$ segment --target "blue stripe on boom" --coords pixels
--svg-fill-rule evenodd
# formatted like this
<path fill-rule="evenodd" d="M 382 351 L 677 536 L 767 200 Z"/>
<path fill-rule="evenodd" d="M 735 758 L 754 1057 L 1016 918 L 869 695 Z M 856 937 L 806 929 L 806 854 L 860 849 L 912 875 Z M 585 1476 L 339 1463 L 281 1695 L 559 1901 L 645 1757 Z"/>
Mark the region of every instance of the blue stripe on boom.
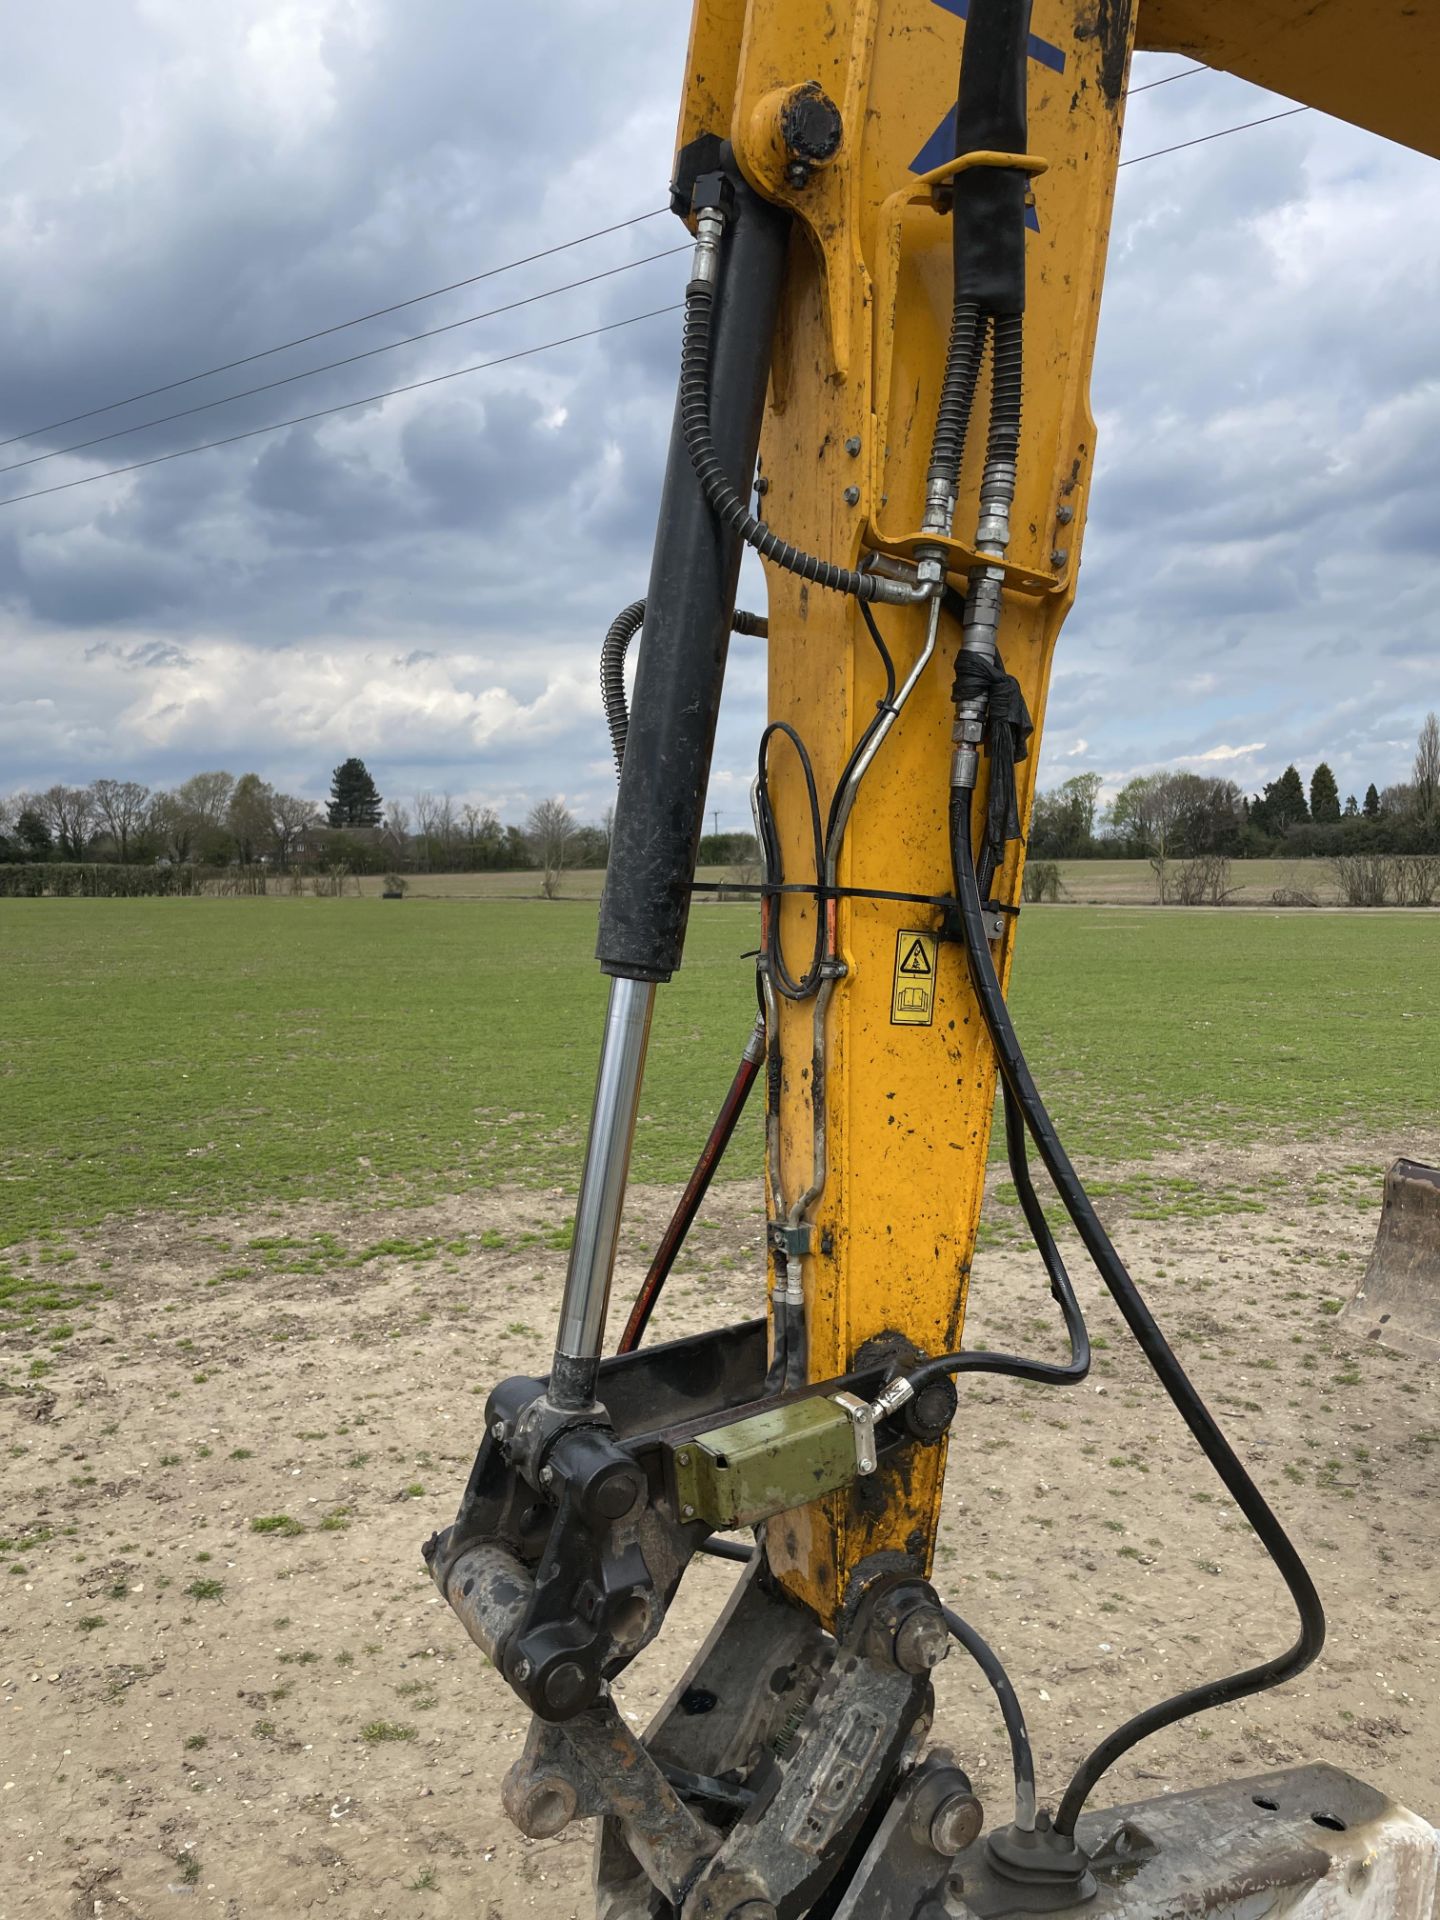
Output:
<path fill-rule="evenodd" d="M 1062 75 L 1065 71 L 1066 59 L 1062 49 L 1032 33 L 1028 40 L 1028 54 L 1031 59 Z M 935 4 L 963 20 L 967 19 L 969 0 L 935 0 Z"/>

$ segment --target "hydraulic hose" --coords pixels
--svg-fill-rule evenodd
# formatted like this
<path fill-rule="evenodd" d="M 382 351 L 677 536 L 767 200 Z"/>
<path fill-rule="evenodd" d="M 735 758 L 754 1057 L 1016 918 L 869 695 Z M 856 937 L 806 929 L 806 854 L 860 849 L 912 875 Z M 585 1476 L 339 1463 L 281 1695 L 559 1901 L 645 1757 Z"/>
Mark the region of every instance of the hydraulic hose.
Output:
<path fill-rule="evenodd" d="M 711 427 L 710 370 L 714 288 L 708 283 L 693 279 L 687 289 L 682 340 L 679 406 L 684 436 L 701 490 L 720 523 L 769 561 L 819 586 L 850 595 L 863 602 L 883 597 L 880 575 L 837 566 L 788 543 L 750 511 L 743 495 L 732 483 L 715 448 Z"/>
<path fill-rule="evenodd" d="M 1006 1084 L 1003 1093 L 1008 1162 L 1025 1219 L 1050 1279 L 1051 1296 L 1060 1307 L 1071 1349 L 1069 1362 L 1060 1365 L 982 1349 L 962 1350 L 925 1360 L 904 1376 L 917 1395 L 930 1381 L 942 1375 L 985 1373 L 1021 1379 L 1034 1384 L 1061 1386 L 1078 1384 L 1088 1375 L 1092 1358 L 1086 1321 L 1032 1181 L 1025 1143 L 1025 1123 L 1014 1095 Z"/>
<path fill-rule="evenodd" d="M 817 899 L 811 958 L 799 981 L 795 980 L 784 960 L 780 937 L 780 912 L 784 882 L 783 857 L 769 791 L 769 744 L 777 733 L 790 741 L 799 760 L 805 786 L 816 886 L 823 884 L 826 838 L 822 822 L 813 764 L 802 737 L 795 728 L 783 721 L 771 721 L 763 731 L 759 743 L 755 789 L 755 811 L 764 877 L 769 892 L 762 907 L 762 935 L 770 981 L 779 994 L 798 1002 L 809 998 L 818 988 L 825 954 L 826 914 Z"/>
<path fill-rule="evenodd" d="M 715 1172 L 729 1144 L 765 1056 L 765 1031 L 763 1019 L 758 1018 L 712 1128 L 640 1287 L 617 1348 L 620 1355 L 637 1350 L 679 1252 L 709 1188 Z"/>
<path fill-rule="evenodd" d="M 981 1635 L 957 1613 L 947 1607 L 941 1608 L 949 1632 L 977 1664 L 996 1697 L 1010 1746 L 1014 1780 L 1017 1826 L 1028 1831 L 1035 1827 L 1036 1793 L 1033 1755 L 1024 1714 L 1018 1696 L 1000 1659 Z"/>
<path fill-rule="evenodd" d="M 600 673 L 602 697 L 618 777 L 623 767 L 624 752 L 629 726 L 629 716 L 624 683 L 624 667 L 630 645 L 643 626 L 646 603 L 643 598 L 631 603 L 618 614 L 605 635 L 600 654 Z M 731 621 L 732 633 L 763 638 L 768 637 L 768 622 L 765 616 L 736 608 Z"/>
<path fill-rule="evenodd" d="M 927 496 L 942 499 L 947 517 L 953 513 L 965 443 L 987 337 L 988 321 L 973 300 L 954 304 L 941 393 L 927 474 Z M 935 530 L 949 532 L 948 524 Z"/>
<path fill-rule="evenodd" d="M 699 1551 L 714 1558 L 748 1565 L 753 1558 L 756 1549 L 753 1543 L 747 1546 L 743 1542 L 730 1540 L 713 1534 L 700 1543 Z"/>
<path fill-rule="evenodd" d="M 1292 1679 L 1314 1660 L 1324 1644 L 1325 1622 L 1321 1601 L 1302 1559 L 1180 1364 L 1110 1240 L 1058 1136 L 1031 1075 L 1008 1012 L 989 949 L 972 850 L 969 790 L 952 792 L 951 814 L 960 906 L 972 982 L 1005 1086 L 1011 1092 L 1042 1160 L 1089 1255 L 1166 1394 L 1275 1564 L 1297 1609 L 1301 1630 L 1287 1652 L 1237 1673 L 1197 1685 L 1139 1713 L 1108 1735 L 1080 1765 L 1066 1790 L 1054 1823 L 1058 1834 L 1072 1837 L 1080 1813 L 1099 1778 L 1125 1753 L 1142 1740 L 1192 1713 L 1237 1701 Z"/>

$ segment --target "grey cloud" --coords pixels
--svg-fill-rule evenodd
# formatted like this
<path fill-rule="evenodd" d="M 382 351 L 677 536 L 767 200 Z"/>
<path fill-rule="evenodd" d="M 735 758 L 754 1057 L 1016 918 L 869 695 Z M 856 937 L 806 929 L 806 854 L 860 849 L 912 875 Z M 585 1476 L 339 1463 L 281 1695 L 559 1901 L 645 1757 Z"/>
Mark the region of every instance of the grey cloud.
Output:
<path fill-rule="evenodd" d="M 0 512 L 0 594 L 18 643 L 0 734 L 0 786 L 129 770 L 159 782 L 221 757 L 317 792 L 348 741 L 367 753 L 387 793 L 428 785 L 520 805 L 549 789 L 598 814 L 611 794 L 594 685 L 594 648 L 615 608 L 644 591 L 679 353 L 674 315 L 361 410 Z M 1323 751 L 1346 782 L 1398 777 L 1425 704 L 1437 435 L 1433 334 L 1440 188 L 1434 166 L 1308 115 L 1122 173 L 1094 383 L 1100 450 L 1079 603 L 1059 643 L 1044 770 L 1124 769 L 1265 739 L 1246 781 Z M 17 15 L 8 72 L 27 77 L 8 111 L 12 192 L 0 230 L 0 431 L 14 432 L 500 262 L 663 201 L 687 21 L 671 0 L 569 1 L 503 18 L 463 0 L 155 10 L 93 2 L 80 61 L 41 8 Z M 677 297 L 685 267 L 676 259 L 94 450 L 95 465 L 167 451 L 613 321 Z M 47 437 L 50 447 L 357 351 L 670 245 L 681 232 L 669 215 L 491 281 Z M 1219 75 L 1133 99 L 1126 152 L 1142 153 L 1284 105 Z M 764 648 L 735 643 L 711 799 L 739 827 L 764 698 Z M 91 470 L 78 456 L 0 477 L 0 492 Z M 1373 637 L 1367 671 L 1356 673 L 1355 633 Z M 741 599 L 763 593 L 748 562 Z"/>

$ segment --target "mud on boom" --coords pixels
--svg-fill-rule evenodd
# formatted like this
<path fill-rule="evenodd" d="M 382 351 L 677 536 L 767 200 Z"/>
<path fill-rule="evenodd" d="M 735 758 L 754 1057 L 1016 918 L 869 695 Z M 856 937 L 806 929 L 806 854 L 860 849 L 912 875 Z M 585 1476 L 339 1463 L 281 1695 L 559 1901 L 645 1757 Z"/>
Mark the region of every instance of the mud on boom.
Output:
<path fill-rule="evenodd" d="M 1325 1618 L 1305 1566 L 1171 1351 L 1084 1192 L 1037 1091 L 1005 1003 L 1048 663 L 1073 590 L 1094 458 L 1087 391 L 1131 46 L 1181 50 L 1433 151 L 1440 12 L 1384 0 L 832 0 L 699 0 L 680 124 L 672 206 L 694 235 L 676 410 L 648 591 L 606 636 L 602 676 L 621 779 L 597 950 L 611 993 L 552 1372 L 498 1383 L 458 1517 L 424 1549 L 437 1588 L 534 1718 L 503 1793 L 510 1817 L 533 1837 L 597 1816 L 596 1910 L 610 1920 L 790 1920 L 801 1915 L 907 1920 L 1028 1913 L 1424 1916 L 1434 1890 L 1431 1828 L 1333 1767 L 1313 1766 L 1120 1808 L 1096 1806 L 1095 1790 L 1117 1758 L 1156 1730 L 1291 1679 L 1320 1651 Z M 1294 1641 L 1248 1671 L 1206 1680 L 1117 1726 L 1066 1782 L 1037 1782 L 1017 1692 L 995 1655 L 930 1582 L 948 1433 L 968 1374 L 997 1373 L 1063 1390 L 1090 1367 L 1085 1322 L 1031 1179 L 1034 1156 L 1175 1410 L 1272 1558 L 1294 1602 Z M 769 635 L 769 722 L 760 739 L 753 805 L 764 864 L 755 1022 L 730 1092 L 614 1356 L 602 1358 L 613 1262 L 653 1004 L 680 961 L 731 624 Z M 642 1345 L 645 1321 L 753 1082 L 765 1104 L 769 1288 L 766 1317 L 667 1345 Z M 961 1331 L 997 1080 L 1012 1176 L 1071 1352 L 1065 1365 L 963 1347 Z M 657 1634 L 694 1554 L 744 1561 L 731 1601 L 643 1740 L 618 1715 L 609 1686 Z M 952 1650 L 983 1669 L 1010 1739 L 1014 1804 L 982 1811 L 958 1753 L 927 1747 L 936 1668 Z M 766 615 L 734 611 L 743 546 L 765 559 Z M 638 672 L 627 713 L 623 661 L 638 633 Z"/>

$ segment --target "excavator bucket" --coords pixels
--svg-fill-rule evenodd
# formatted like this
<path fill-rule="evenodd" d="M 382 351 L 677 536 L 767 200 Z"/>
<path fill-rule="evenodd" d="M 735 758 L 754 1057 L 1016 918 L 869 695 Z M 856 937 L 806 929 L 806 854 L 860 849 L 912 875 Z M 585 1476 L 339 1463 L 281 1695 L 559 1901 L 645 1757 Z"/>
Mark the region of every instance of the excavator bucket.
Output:
<path fill-rule="evenodd" d="M 1366 1337 L 1399 1347 L 1426 1352 L 1440 1351 L 1440 1169 L 1402 1158 L 1395 1160 L 1385 1177 L 1381 1220 L 1367 1270 L 1347 1314 L 1364 1326 Z"/>

